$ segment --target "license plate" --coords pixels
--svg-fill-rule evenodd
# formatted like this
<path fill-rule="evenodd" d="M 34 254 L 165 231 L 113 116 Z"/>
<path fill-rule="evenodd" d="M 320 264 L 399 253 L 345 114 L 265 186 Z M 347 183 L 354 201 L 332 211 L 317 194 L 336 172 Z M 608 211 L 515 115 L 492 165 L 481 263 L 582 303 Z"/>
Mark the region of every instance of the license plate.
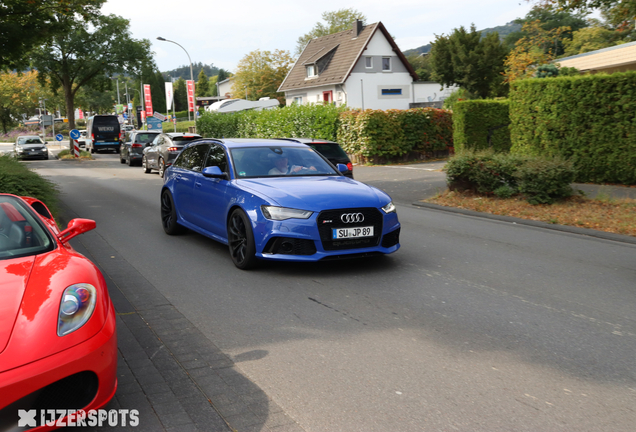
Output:
<path fill-rule="evenodd" d="M 32 151 L 28 154 L 32 155 L 36 155 L 39 153 L 36 151 Z"/>
<path fill-rule="evenodd" d="M 374 234 L 374 226 L 369 226 L 367 227 L 343 228 L 337 228 L 332 230 L 332 238 L 335 239 L 356 238 L 367 237 L 372 237 Z"/>

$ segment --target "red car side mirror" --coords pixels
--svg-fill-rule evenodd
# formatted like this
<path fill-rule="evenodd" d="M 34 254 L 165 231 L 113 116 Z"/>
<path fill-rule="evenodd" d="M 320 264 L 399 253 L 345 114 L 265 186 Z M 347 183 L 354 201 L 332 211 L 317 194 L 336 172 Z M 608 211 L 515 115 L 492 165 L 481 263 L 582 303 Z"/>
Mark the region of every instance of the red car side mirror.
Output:
<path fill-rule="evenodd" d="M 80 218 L 77 218 L 70 221 L 67 229 L 61 232 L 58 236 L 59 240 L 65 243 L 69 241 L 72 238 L 78 235 L 94 229 L 96 228 L 96 222 L 92 220 Z"/>

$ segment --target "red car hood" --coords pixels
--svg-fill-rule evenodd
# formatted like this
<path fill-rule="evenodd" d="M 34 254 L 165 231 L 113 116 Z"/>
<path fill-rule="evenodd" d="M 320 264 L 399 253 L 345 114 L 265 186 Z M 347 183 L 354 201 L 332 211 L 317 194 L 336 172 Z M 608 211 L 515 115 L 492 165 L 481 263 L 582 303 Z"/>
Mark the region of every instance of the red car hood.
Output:
<path fill-rule="evenodd" d="M 4 352 L 12 332 L 15 322 L 35 259 L 34 255 L 29 257 L 18 258 L 0 261 L 0 353 Z"/>

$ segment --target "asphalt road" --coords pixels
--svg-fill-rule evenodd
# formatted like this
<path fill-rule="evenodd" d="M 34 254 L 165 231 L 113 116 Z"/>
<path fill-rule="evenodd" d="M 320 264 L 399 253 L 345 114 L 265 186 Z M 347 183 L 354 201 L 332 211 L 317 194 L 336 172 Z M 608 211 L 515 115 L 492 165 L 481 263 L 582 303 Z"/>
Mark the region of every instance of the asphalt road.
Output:
<path fill-rule="evenodd" d="M 160 177 L 120 164 L 116 154 L 99 154 L 96 161 L 70 162 L 53 161 L 31 162 L 32 167 L 61 186 L 63 204 L 76 215 L 97 220 L 96 235 L 153 286 L 208 339 L 234 360 L 243 377 L 274 401 L 306 431 L 633 431 L 636 423 L 636 296 L 635 245 L 419 208 L 409 204 L 443 187 L 443 176 L 425 165 L 396 168 L 356 167 L 356 178 L 382 187 L 395 197 L 402 226 L 401 249 L 393 255 L 371 260 L 316 264 L 267 264 L 247 273 L 232 266 L 226 247 L 193 233 L 171 238 L 163 233 L 159 217 Z"/>

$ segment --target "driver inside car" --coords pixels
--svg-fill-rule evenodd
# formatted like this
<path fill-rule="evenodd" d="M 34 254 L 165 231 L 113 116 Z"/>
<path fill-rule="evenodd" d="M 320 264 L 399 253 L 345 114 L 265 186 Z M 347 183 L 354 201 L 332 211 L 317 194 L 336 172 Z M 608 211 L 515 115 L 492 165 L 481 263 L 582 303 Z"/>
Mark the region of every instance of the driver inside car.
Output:
<path fill-rule="evenodd" d="M 293 165 L 289 166 L 288 162 L 288 158 L 285 156 L 279 156 L 274 159 L 274 163 L 275 167 L 269 170 L 269 175 L 282 175 L 298 173 L 299 171 L 304 170 L 316 171 L 316 168 L 314 166 L 306 167 L 299 165 Z"/>

